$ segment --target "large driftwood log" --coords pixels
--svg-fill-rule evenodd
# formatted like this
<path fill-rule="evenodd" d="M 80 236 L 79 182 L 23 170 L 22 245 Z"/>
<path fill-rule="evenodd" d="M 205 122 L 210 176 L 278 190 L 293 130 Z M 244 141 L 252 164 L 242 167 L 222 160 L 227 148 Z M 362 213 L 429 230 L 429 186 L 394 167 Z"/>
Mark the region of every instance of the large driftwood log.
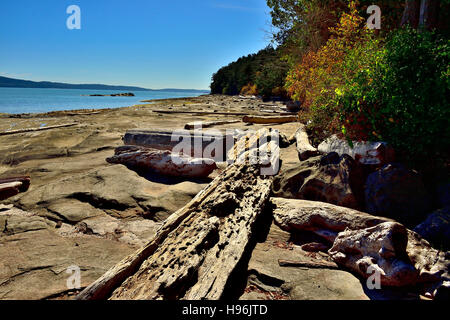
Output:
<path fill-rule="evenodd" d="M 247 249 L 251 238 L 255 222 L 260 215 L 269 197 L 272 179 L 260 176 L 260 168 L 247 164 L 230 166 L 187 205 L 169 217 L 153 239 L 144 247 L 118 264 L 82 292 L 76 299 L 190 299 L 194 300 L 207 299 L 215 300 L 221 298 L 230 276 Z"/>
<path fill-rule="evenodd" d="M 59 125 L 43 127 L 35 128 L 24 129 L 7 131 L 3 132 L 0 132 L 0 136 L 10 135 L 15 134 L 33 132 L 42 131 L 60 128 L 72 127 L 73 126 L 78 125 L 78 123 L 71 123 L 67 124 Z"/>
<path fill-rule="evenodd" d="M 261 124 L 280 124 L 293 122 L 297 122 L 298 120 L 298 116 L 296 115 L 294 116 L 244 116 L 242 121 L 246 123 Z"/>
<path fill-rule="evenodd" d="M 184 128 L 187 130 L 189 130 L 194 129 L 198 127 L 203 128 L 207 128 L 219 125 L 228 124 L 232 124 L 240 122 L 240 120 L 224 120 L 220 121 L 215 121 L 191 122 L 186 124 Z"/>
<path fill-rule="evenodd" d="M 163 114 L 189 114 L 210 115 L 220 115 L 239 116 L 243 116 L 248 115 L 248 113 L 240 112 L 219 112 L 195 110 L 191 110 L 187 111 L 183 110 L 152 110 L 152 112 Z"/>
<path fill-rule="evenodd" d="M 22 176 L 24 177 L 18 177 L 6 178 L 0 179 L 0 201 L 9 198 L 18 194 L 22 192 L 26 192 L 28 189 L 30 185 L 30 177 L 26 176 Z"/>
<path fill-rule="evenodd" d="M 129 145 L 140 146 L 154 149 L 171 151 L 182 142 L 188 142 L 191 147 L 191 152 L 190 156 L 197 156 L 195 153 L 195 148 L 196 144 L 200 144 L 202 155 L 205 149 L 212 144 L 220 147 L 213 152 L 213 159 L 217 162 L 224 161 L 227 149 L 227 140 L 234 142 L 234 137 L 235 136 L 217 132 L 218 133 L 199 130 L 178 130 L 174 131 L 168 130 L 133 130 L 127 131 L 123 138 L 124 145 Z M 185 149 L 183 153 L 187 153 Z"/>
<path fill-rule="evenodd" d="M 306 129 L 304 124 L 300 124 L 300 128 L 296 131 L 295 135 L 297 150 L 300 161 L 303 161 L 309 159 L 309 158 L 314 156 L 319 155 L 319 151 L 311 145 L 307 134 Z"/>
<path fill-rule="evenodd" d="M 108 163 L 117 164 L 123 164 L 132 169 L 146 172 L 147 171 L 155 172 L 167 176 L 195 178 L 203 178 L 209 176 L 217 167 L 213 159 L 193 158 L 186 155 L 178 154 L 174 154 L 170 151 L 157 150 L 143 147 L 131 146 L 124 146 L 116 148 L 114 156 L 106 159 Z"/>

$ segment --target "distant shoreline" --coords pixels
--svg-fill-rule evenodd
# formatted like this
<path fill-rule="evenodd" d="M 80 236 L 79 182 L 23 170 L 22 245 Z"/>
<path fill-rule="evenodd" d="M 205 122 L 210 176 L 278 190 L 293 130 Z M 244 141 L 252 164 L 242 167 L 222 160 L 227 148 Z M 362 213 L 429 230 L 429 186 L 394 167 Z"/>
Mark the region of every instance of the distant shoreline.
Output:
<path fill-rule="evenodd" d="M 39 82 L 27 80 L 17 79 L 0 76 L 0 88 L 19 88 L 26 89 L 24 88 L 45 89 L 65 89 L 70 90 L 74 89 L 87 90 L 102 90 L 125 91 L 166 91 L 181 92 L 185 91 L 200 92 L 210 91 L 209 90 L 193 89 L 178 89 L 174 88 L 158 89 L 151 89 L 139 87 L 131 86 L 106 85 L 104 84 L 73 84 L 56 82 L 44 81 L 39 81 Z"/>

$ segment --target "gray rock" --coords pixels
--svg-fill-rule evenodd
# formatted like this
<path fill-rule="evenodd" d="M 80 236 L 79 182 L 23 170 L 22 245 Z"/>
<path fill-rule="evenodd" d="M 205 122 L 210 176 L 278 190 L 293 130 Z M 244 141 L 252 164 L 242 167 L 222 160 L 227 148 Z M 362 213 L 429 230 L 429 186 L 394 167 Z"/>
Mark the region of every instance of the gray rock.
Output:
<path fill-rule="evenodd" d="M 399 164 L 389 164 L 368 176 L 365 191 L 366 208 L 369 213 L 380 216 L 385 216 L 396 220 L 410 227 L 414 226 L 425 218 L 426 214 L 430 211 L 430 198 L 420 176 L 417 172 L 407 169 Z"/>
<path fill-rule="evenodd" d="M 355 209 L 360 209 L 364 208 L 362 191 L 364 182 L 363 172 L 356 162 L 348 155 L 340 157 L 335 153 L 332 153 L 323 157 L 315 157 L 302 162 L 296 167 L 285 170 L 275 178 L 273 191 L 275 196 L 296 199 L 301 199 L 319 201 Z M 331 159 L 334 154 L 336 159 Z"/>
<path fill-rule="evenodd" d="M 421 235 L 422 237 L 430 242 L 438 248 L 450 249 L 450 207 L 446 207 L 446 208 L 438 210 L 429 215 L 427 219 L 414 228 L 414 231 Z"/>
<path fill-rule="evenodd" d="M 333 135 L 318 145 L 318 150 L 323 153 L 337 152 L 340 155 L 347 154 L 354 158 L 357 161 L 363 164 L 370 165 L 376 165 L 381 166 L 391 162 L 395 161 L 395 153 L 393 149 L 384 142 L 363 142 L 353 141 L 353 148 L 349 145 L 348 141 L 339 138 L 335 135 Z"/>

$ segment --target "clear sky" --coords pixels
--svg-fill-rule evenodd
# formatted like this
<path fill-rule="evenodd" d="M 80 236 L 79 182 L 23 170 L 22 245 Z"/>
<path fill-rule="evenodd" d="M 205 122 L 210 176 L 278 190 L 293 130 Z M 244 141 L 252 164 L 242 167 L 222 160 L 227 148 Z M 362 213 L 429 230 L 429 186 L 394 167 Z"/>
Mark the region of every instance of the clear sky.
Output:
<path fill-rule="evenodd" d="M 0 75 L 10 77 L 37 81 L 41 80 L 74 83 L 94 83 L 141 86 L 148 88 L 179 88 L 208 89 L 212 73 L 241 56 L 256 52 L 269 44 L 267 32 L 270 28 L 269 10 L 264 0 L 76 0 L 0 0 Z M 81 30 L 69 30 L 65 24 L 69 16 L 65 11 L 69 5 L 78 5 L 81 10 Z"/>

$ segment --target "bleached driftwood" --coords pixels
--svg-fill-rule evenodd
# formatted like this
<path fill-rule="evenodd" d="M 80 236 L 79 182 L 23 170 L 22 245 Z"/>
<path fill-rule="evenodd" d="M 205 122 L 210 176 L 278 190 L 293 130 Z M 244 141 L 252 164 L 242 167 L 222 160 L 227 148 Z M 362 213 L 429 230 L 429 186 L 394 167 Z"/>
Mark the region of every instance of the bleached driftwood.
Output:
<path fill-rule="evenodd" d="M 300 161 L 303 161 L 309 159 L 309 158 L 314 156 L 319 155 L 319 151 L 311 145 L 307 134 L 306 129 L 304 124 L 300 124 L 300 128 L 296 131 L 295 136 L 297 150 Z"/>
<path fill-rule="evenodd" d="M 16 195 L 20 193 L 21 192 L 26 192 L 28 189 L 30 185 L 30 177 L 24 176 L 22 177 L 17 177 L 0 179 L 0 201 Z"/>
<path fill-rule="evenodd" d="M 196 178 L 203 178 L 209 176 L 217 167 L 213 159 L 193 158 L 186 155 L 178 154 L 174 154 L 170 151 L 157 150 L 143 147 L 131 146 L 123 146 L 116 148 L 114 156 L 106 159 L 108 163 L 117 164 L 123 164 L 130 168 L 141 171 L 152 171 L 166 176 Z"/>
<path fill-rule="evenodd" d="M 297 122 L 298 120 L 298 116 L 248 116 L 248 115 L 243 117 L 242 121 L 246 123 L 261 124 L 280 124 L 293 122 Z"/>
<path fill-rule="evenodd" d="M 208 299 L 215 300 L 221 298 L 229 279 L 248 247 L 253 233 L 253 228 L 269 197 L 272 181 L 271 177 L 261 177 L 259 167 L 246 164 L 230 166 L 188 204 L 169 217 L 153 239 L 145 246 L 119 263 L 77 296 L 78 300 L 99 299 L 186 299 L 193 300 Z"/>
<path fill-rule="evenodd" d="M 53 129 L 71 127 L 79 124 L 77 123 L 69 123 L 71 124 L 67 124 L 51 126 L 35 128 L 23 129 L 0 132 L 0 136 L 10 135 L 15 134 L 23 133 L 34 132 L 49 130 Z"/>
<path fill-rule="evenodd" d="M 206 128 L 212 127 L 217 125 L 230 124 L 237 123 L 241 121 L 239 120 L 223 120 L 221 121 L 211 121 L 195 122 L 191 122 L 186 124 L 184 128 L 187 130 L 189 130 L 197 128 L 197 127 Z"/>

